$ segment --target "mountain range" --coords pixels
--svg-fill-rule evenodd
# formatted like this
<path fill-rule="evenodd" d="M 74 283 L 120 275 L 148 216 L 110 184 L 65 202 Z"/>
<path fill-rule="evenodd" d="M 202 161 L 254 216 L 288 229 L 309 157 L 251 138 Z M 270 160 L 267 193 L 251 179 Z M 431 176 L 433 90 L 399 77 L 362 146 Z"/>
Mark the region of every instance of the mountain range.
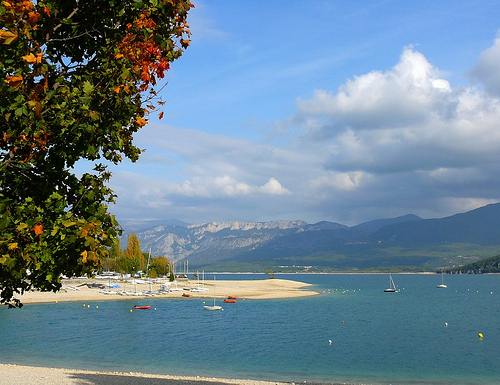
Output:
<path fill-rule="evenodd" d="M 188 260 L 190 269 L 202 269 L 214 271 L 258 271 L 271 270 L 275 272 L 383 271 L 388 270 L 422 271 L 461 265 L 500 254 L 500 203 L 495 203 L 467 212 L 438 219 L 424 219 L 412 214 L 394 218 L 374 220 L 354 226 L 349 226 L 327 221 L 311 224 L 298 220 L 281 220 L 266 222 L 246 222 L 230 221 L 188 225 L 170 220 L 170 224 L 160 224 L 135 232 L 143 250 L 150 250 L 153 256 L 163 255 L 177 264 Z"/>

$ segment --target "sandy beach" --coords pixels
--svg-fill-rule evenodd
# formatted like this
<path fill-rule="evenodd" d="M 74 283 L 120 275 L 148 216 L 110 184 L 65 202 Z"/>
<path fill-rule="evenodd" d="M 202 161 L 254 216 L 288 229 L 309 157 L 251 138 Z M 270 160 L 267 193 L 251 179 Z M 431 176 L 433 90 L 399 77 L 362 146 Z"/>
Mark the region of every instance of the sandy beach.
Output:
<path fill-rule="evenodd" d="M 4 385 L 77 385 L 113 385 L 117 384 L 132 385 L 214 385 L 232 384 L 253 385 L 283 385 L 288 383 L 249 380 L 175 376 L 134 373 L 107 372 L 91 371 L 69 369 L 37 367 L 5 364 L 0 364 L 0 384 Z"/>
<path fill-rule="evenodd" d="M 126 373 L 91 371 L 70 369 L 36 367 L 6 364 L 0 364 L 0 384 L 18 385 L 25 384 L 48 384 L 55 385 L 78 384 L 98 384 L 102 385 L 121 384 L 152 385 L 187 385 L 191 384 L 204 385 L 235 384 L 261 385 L 280 384 L 284 383 L 248 380 L 174 376 L 137 373 Z M 120 300 L 134 298 L 140 299 L 151 297 L 146 292 L 157 292 L 166 281 L 151 283 L 144 280 L 129 281 L 121 280 L 91 279 L 69 279 L 64 281 L 62 289 L 58 293 L 32 291 L 18 297 L 24 305 L 28 306 L 33 303 L 44 303 L 68 301 L 87 301 Z M 216 280 L 215 295 L 218 298 L 236 297 L 240 299 L 275 299 L 301 297 L 317 295 L 315 291 L 307 290 L 311 285 L 295 281 L 279 279 L 251 280 Z M 172 292 L 155 294 L 153 298 L 182 298 L 186 300 L 193 298 L 212 298 L 214 294 L 213 281 L 200 282 L 196 280 L 180 280 L 175 284 L 171 284 Z M 126 291 L 130 293 L 141 293 L 138 295 L 118 295 L 118 291 Z M 207 289 L 204 291 L 191 291 L 199 287 Z M 110 288 L 109 283 L 120 286 L 118 288 Z M 189 298 L 182 296 L 189 294 Z"/>
<path fill-rule="evenodd" d="M 214 294 L 214 282 L 207 280 L 203 283 L 196 280 L 180 280 L 175 284 L 170 284 L 172 291 L 165 293 L 158 293 L 167 280 L 150 283 L 145 280 L 126 280 L 84 279 L 69 279 L 64 281 L 62 289 L 58 293 L 31 291 L 18 297 L 23 304 L 56 302 L 63 301 L 90 301 L 113 300 L 136 298 L 140 299 L 149 297 L 148 291 L 154 293 L 154 298 L 184 298 L 188 300 L 192 298 L 212 298 Z M 317 295 L 319 293 L 306 289 L 311 285 L 295 281 L 280 279 L 248 280 L 222 280 L 216 279 L 215 298 L 226 298 L 230 296 L 245 299 L 275 299 L 301 297 Z M 110 284 L 119 286 L 119 288 L 111 288 L 107 286 Z M 118 295 L 123 291 L 130 293 L 127 295 Z M 205 291 L 192 291 L 204 287 Z M 182 297 L 189 294 L 189 298 Z"/>

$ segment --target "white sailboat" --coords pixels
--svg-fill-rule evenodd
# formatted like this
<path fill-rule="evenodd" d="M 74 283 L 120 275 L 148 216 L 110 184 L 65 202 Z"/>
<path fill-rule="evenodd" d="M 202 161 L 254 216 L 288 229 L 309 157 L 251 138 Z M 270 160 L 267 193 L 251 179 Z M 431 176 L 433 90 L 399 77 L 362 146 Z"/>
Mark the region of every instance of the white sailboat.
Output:
<path fill-rule="evenodd" d="M 213 305 L 205 305 L 202 307 L 206 310 L 215 311 L 219 310 L 223 310 L 224 309 L 220 306 L 215 304 L 215 275 L 214 277 L 214 292 L 213 301 Z"/>
<path fill-rule="evenodd" d="M 198 283 L 196 287 L 191 289 L 191 291 L 196 292 L 201 292 L 206 291 L 209 289 L 205 288 L 205 280 L 204 269 L 203 272 L 203 283 L 201 286 L 200 283 L 198 271 L 197 273 Z"/>
<path fill-rule="evenodd" d="M 389 278 L 390 284 L 389 288 L 385 289 L 384 292 L 399 292 L 399 291 L 396 286 L 392 277 L 391 273 L 389 273 Z"/>
<path fill-rule="evenodd" d="M 444 273 L 442 270 L 441 277 L 442 277 L 441 284 L 439 284 L 435 287 L 440 288 L 446 288 L 448 287 L 447 284 L 444 283 Z"/>

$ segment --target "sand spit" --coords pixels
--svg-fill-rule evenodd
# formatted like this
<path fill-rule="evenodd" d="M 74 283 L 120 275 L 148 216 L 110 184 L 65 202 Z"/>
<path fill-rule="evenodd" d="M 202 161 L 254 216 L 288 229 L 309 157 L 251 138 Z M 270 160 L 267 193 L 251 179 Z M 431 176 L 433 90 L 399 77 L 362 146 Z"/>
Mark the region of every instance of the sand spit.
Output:
<path fill-rule="evenodd" d="M 58 293 L 31 291 L 18 297 L 23 304 L 56 302 L 63 301 L 90 301 L 113 300 L 136 298 L 151 298 L 150 292 L 155 293 L 153 298 L 179 298 L 187 294 L 191 298 L 211 298 L 214 294 L 213 281 L 205 280 L 204 284 L 196 280 L 179 281 L 169 286 L 173 289 L 178 289 L 165 293 L 161 293 L 161 288 L 167 281 L 150 283 L 144 280 L 129 281 L 115 280 L 110 281 L 103 279 L 69 279 L 64 281 L 62 289 Z M 276 299 L 302 297 L 317 295 L 315 291 L 307 290 L 310 284 L 290 280 L 278 279 L 250 280 L 223 280 L 217 279 L 215 293 L 216 298 L 226 298 L 231 296 L 243 299 Z M 108 288 L 109 283 L 121 286 L 118 288 Z M 126 291 L 129 295 L 118 295 L 122 291 Z M 205 291 L 192 291 L 203 287 Z"/>

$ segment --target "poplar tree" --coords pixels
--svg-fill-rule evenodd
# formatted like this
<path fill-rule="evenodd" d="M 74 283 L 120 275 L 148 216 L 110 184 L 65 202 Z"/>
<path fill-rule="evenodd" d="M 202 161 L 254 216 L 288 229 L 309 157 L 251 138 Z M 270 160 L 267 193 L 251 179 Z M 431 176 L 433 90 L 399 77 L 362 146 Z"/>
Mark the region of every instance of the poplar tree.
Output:
<path fill-rule="evenodd" d="M 141 250 L 140 243 L 135 233 L 133 232 L 127 236 L 127 246 L 124 252 L 124 257 L 126 261 L 127 269 L 129 273 L 133 273 L 141 270 L 144 264 L 144 259 L 143 254 Z"/>

